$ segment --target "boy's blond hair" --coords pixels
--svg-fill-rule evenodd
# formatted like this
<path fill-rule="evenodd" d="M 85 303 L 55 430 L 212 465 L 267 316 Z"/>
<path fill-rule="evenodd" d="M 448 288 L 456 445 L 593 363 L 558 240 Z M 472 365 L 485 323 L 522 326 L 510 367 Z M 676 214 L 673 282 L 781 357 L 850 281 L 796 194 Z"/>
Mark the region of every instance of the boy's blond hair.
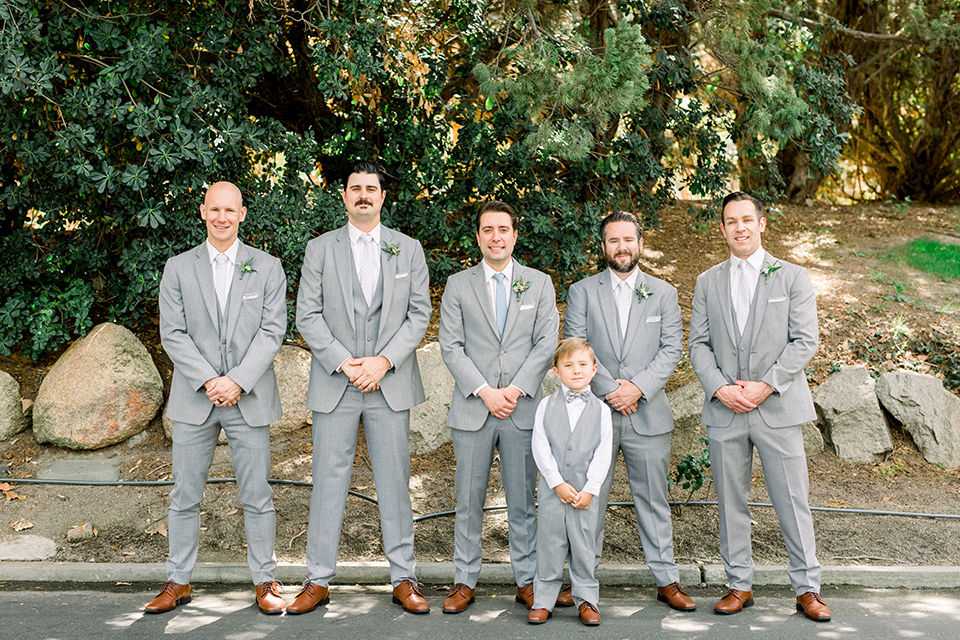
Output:
<path fill-rule="evenodd" d="M 593 364 L 597 364 L 594 350 L 586 340 L 579 338 L 568 338 L 561 341 L 555 351 L 553 361 L 553 366 L 556 367 L 561 360 L 567 358 L 580 351 L 587 351 Z"/>

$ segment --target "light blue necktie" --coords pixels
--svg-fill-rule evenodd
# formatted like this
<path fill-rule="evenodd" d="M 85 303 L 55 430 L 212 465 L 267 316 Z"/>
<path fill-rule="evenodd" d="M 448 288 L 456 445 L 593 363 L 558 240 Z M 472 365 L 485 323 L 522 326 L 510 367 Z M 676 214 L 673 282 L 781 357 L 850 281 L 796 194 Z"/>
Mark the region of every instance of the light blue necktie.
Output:
<path fill-rule="evenodd" d="M 498 273 L 493 276 L 497 282 L 495 295 L 497 324 L 500 335 L 502 336 L 504 330 L 507 313 L 508 305 L 506 288 L 504 283 L 505 277 L 503 273 Z"/>
<path fill-rule="evenodd" d="M 741 260 L 738 266 L 739 271 L 737 288 L 736 315 L 739 333 L 742 337 L 748 318 L 751 304 L 749 292 L 749 285 L 745 265 L 745 261 Z"/>

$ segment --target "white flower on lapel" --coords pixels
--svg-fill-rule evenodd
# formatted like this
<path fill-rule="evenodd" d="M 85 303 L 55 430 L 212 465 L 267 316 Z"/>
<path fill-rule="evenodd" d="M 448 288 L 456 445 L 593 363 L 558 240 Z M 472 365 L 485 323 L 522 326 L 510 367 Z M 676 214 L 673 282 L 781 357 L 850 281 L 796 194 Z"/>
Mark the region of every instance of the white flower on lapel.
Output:
<path fill-rule="evenodd" d="M 254 258 L 251 257 L 245 261 L 237 265 L 240 272 L 240 280 L 242 280 L 244 275 L 248 273 L 256 272 L 256 269 L 252 265 Z"/>
<path fill-rule="evenodd" d="M 513 282 L 512 289 L 515 293 L 518 301 L 520 300 L 522 293 L 528 289 L 530 285 L 530 281 L 525 281 L 521 279 L 518 279 Z"/>
<path fill-rule="evenodd" d="M 384 246 L 380 249 L 388 254 L 388 262 L 394 256 L 398 255 L 402 252 L 398 244 L 389 244 L 385 242 L 387 241 L 382 241 Z"/>
<path fill-rule="evenodd" d="M 647 298 L 652 296 L 653 294 L 646 283 L 641 283 L 635 287 L 635 292 L 638 297 L 638 303 Z"/>
<path fill-rule="evenodd" d="M 762 270 L 761 269 L 761 274 L 764 278 L 764 282 L 766 283 L 768 278 L 774 273 L 781 268 L 781 264 L 780 266 L 778 260 L 771 264 L 766 261 Z"/>

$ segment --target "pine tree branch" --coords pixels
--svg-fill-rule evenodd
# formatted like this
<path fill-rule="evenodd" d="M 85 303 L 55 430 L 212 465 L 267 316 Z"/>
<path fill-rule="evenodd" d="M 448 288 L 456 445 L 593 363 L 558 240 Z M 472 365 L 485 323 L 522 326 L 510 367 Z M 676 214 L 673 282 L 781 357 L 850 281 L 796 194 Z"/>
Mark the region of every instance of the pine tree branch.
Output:
<path fill-rule="evenodd" d="M 905 43 L 918 44 L 920 40 L 899 34 L 881 34 L 861 31 L 849 28 L 837 23 L 832 26 L 839 32 L 851 38 L 868 42 L 891 43 L 896 43 L 900 42 Z M 787 21 L 794 22 L 813 28 L 826 28 L 828 25 L 806 18 L 795 16 L 783 10 L 772 9 L 767 11 L 766 15 L 772 17 Z"/>

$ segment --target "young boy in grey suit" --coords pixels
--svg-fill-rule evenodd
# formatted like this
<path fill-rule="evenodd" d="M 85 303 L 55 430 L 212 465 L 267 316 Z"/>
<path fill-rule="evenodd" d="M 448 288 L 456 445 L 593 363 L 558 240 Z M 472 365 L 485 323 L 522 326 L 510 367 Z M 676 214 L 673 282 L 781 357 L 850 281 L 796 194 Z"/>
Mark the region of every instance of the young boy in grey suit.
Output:
<path fill-rule="evenodd" d="M 597 532 L 601 516 L 601 501 L 592 500 L 600 491 L 611 464 L 613 435 L 610 409 L 591 392 L 590 383 L 598 369 L 594 352 L 587 340 L 569 337 L 561 342 L 555 352 L 552 368 L 561 381 L 561 389 L 542 400 L 536 411 L 532 437 L 532 452 L 541 476 L 538 491 L 537 573 L 535 583 L 533 607 L 528 616 L 530 624 L 542 624 L 550 617 L 561 588 L 564 563 L 569 554 L 572 593 L 582 624 L 590 626 L 600 625 L 600 617 L 597 607 L 599 588 L 595 575 L 595 559 L 599 556 Z"/>

